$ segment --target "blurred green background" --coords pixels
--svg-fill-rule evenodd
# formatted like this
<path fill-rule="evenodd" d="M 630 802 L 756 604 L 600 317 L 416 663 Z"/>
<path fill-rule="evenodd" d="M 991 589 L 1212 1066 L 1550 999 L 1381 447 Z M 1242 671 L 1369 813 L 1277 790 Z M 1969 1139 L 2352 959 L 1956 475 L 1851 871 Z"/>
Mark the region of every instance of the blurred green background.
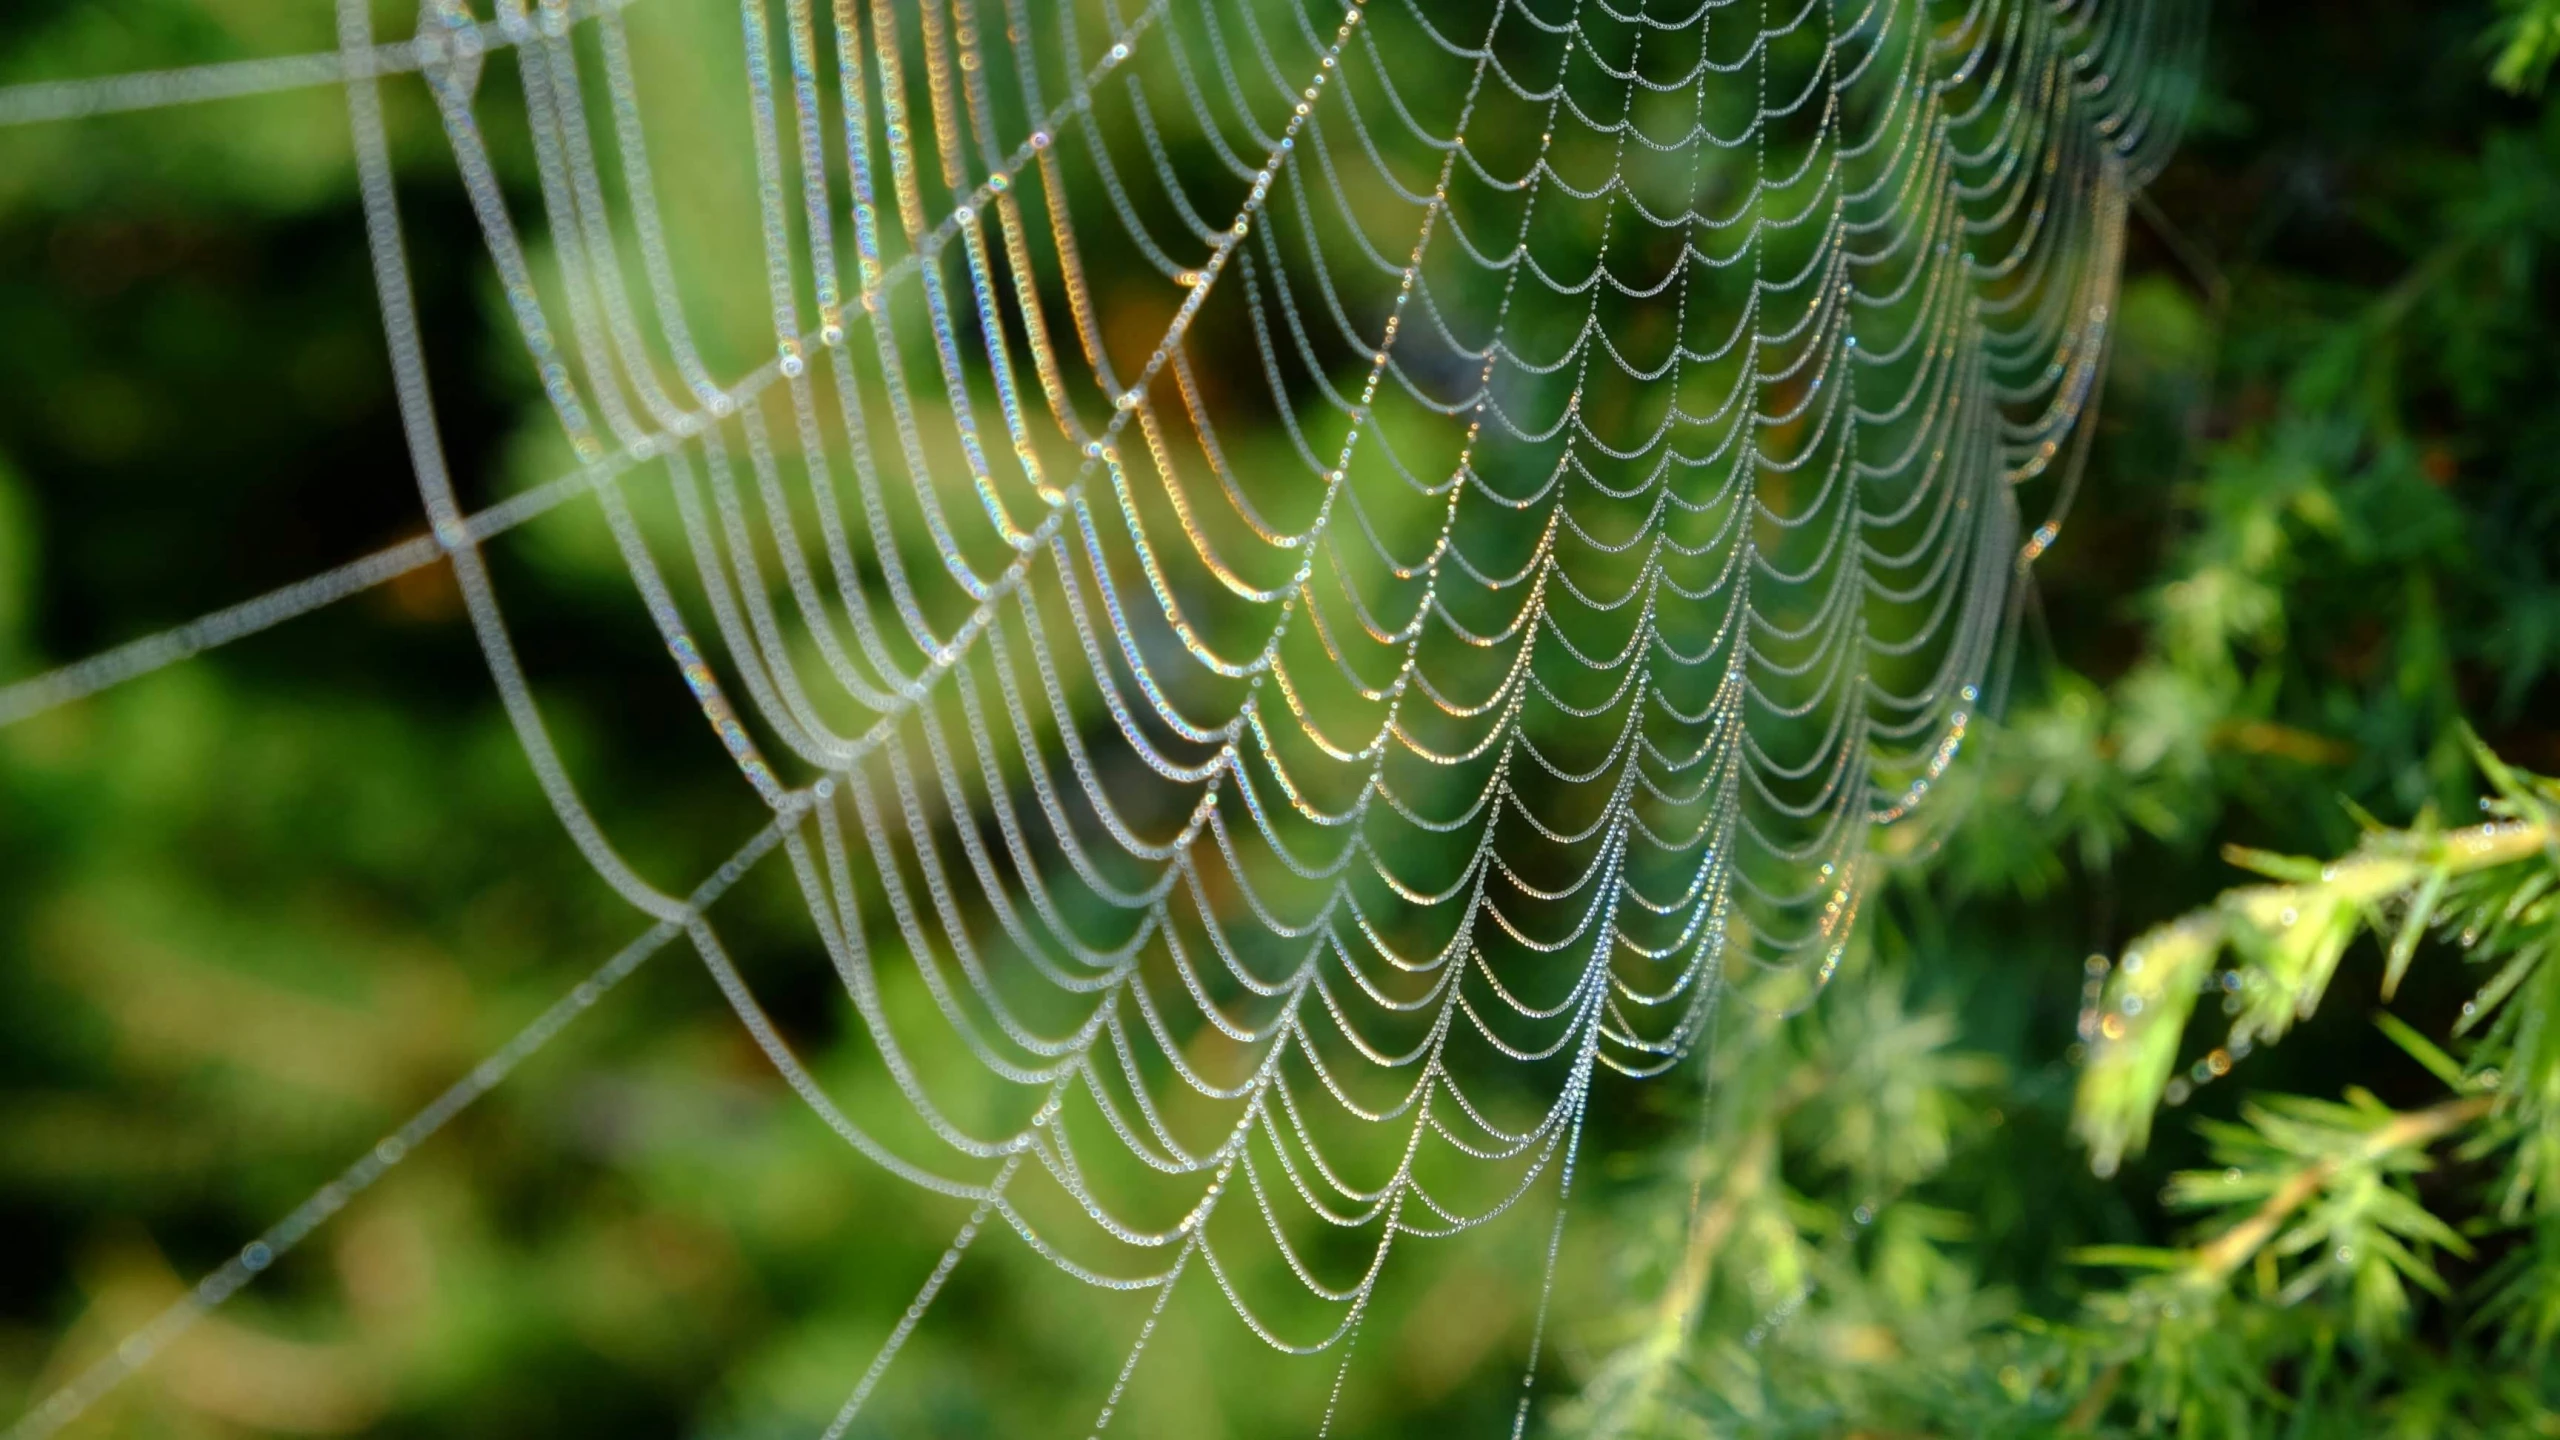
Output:
<path fill-rule="evenodd" d="M 2184 1234 L 2160 1184 L 2204 1151 L 2174 1110 L 2149 1154 L 2102 1181 L 2066 1132 L 2085 959 L 2233 884 L 2221 843 L 2328 854 L 2354 838 L 2348 799 L 2391 821 L 2477 796 L 2459 718 L 2517 765 L 2560 771 L 2560 338 L 2547 266 L 2560 242 L 2560 121 L 2489 80 L 2497 26 L 2550 23 L 2522 6 L 2359 0 L 2309 7 L 2216 0 L 2209 80 L 2188 142 L 2139 218 L 2090 484 L 2036 578 L 2010 711 L 1961 761 L 1834 992 L 1800 1023 L 1734 1022 L 1703 1117 L 1695 1081 L 1602 1088 L 1592 1187 L 1570 1228 L 1536 1425 L 1607 1431 L 1627 1355 L 1686 1282 L 1698 1297 L 1684 1367 L 1633 1428 L 1692 1434 L 1982 1434 L 2141 1426 L 2051 1343 L 2111 1281 L 2072 1252 Z M 638 928 L 561 837 L 500 715 L 450 582 L 435 569 L 0 734 L 0 1414 L 41 1397 L 441 1088 Z M 656 965 L 72 1433 L 84 1435 L 810 1435 L 904 1307 L 962 1213 L 866 1170 L 788 1096 L 695 967 Z M 327 90 L 0 132 L 0 679 L 28 675 L 322 569 L 420 530 L 355 204 L 343 100 Z M 707 872 L 748 827 L 753 805 L 703 745 L 593 514 L 572 506 L 492 546 L 490 558 L 555 731 L 609 828 L 653 877 Z M 860 1433 L 1043 1436 L 1084 1423 L 1141 1311 L 1077 1288 L 1015 1246 L 984 1248 L 961 1268 Z M 1335 1434 L 1431 1436 L 1506 1432 L 1526 1347 L 1543 1223 L 1526 1215 L 1462 1245 L 1426 1247 L 1362 1342 Z M 471 505 L 562 468 L 430 111 L 394 94 L 405 216 L 446 444 Z M 2451 1300 L 2431 1304 L 2315 1405 L 2280 1334 L 2237 1430 L 2190 1433 L 2560 1434 L 2560 1384 L 2548 1351 L 2500 1351 Z M 0 13 L 0 83 L 331 48 L 327 8 L 262 0 L 23 0 Z M 1332 1363 L 1284 1366 L 1206 1308 L 1151 1350 L 1127 1434 L 1310 1434 Z M 2428 1077 L 2370 1026 L 2372 967 L 2344 974 L 2312 1031 L 2197 1092 L 2189 1112 L 2229 1116 L 2246 1089 L 2415 1095 Z M 716 371 L 764 353 L 760 275 L 687 275 Z M 745 960 L 795 945 L 797 898 L 766 874 L 723 905 Z M 735 188 L 747 142 L 713 120 L 654 139 L 670 175 Z M 736 44 L 734 16 L 647 0 L 632 33 L 667 56 Z M 2440 1034 L 2468 990 L 2422 967 L 2394 1008 Z M 830 1014 L 817 967 L 771 967 L 770 1010 Z M 1678 1257 L 1702 1214 L 1727 1227 L 1685 1283 Z M 806 1019 L 793 1040 L 824 1062 L 831 1021 Z"/>

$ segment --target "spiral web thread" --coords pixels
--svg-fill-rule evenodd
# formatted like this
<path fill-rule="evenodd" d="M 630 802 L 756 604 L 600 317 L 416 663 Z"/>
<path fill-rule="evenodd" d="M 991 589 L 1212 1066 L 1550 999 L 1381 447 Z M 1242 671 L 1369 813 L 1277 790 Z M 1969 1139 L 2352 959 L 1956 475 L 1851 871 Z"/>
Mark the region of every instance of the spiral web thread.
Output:
<path fill-rule="evenodd" d="M 31 123 L 320 82 L 345 87 L 392 367 L 430 535 L 0 693 L 0 724 L 24 718 L 428 564 L 451 564 L 510 721 L 568 834 L 652 927 L 447 1093 L 11 1432 L 48 1436 L 301 1239 L 665 944 L 684 937 L 782 1077 L 854 1151 L 974 1210 L 824 1434 L 844 1434 L 974 1239 L 1002 1228 L 1080 1280 L 1154 1298 L 1092 1431 L 1107 1427 L 1177 1281 L 1195 1270 L 1273 1347 L 1346 1354 L 1396 1242 L 1474 1228 L 1573 1171 L 1595 1078 L 1678 1066 L 1728 988 L 1760 1004 L 1803 1004 L 1832 972 L 1856 913 L 1865 830 L 1907 813 L 1956 753 L 1991 666 L 2014 573 L 2053 539 L 2052 521 L 2023 536 L 2015 490 L 2065 457 L 2104 360 L 2128 198 L 2167 154 L 2202 25 L 2195 0 L 1369 0 L 1089 0 L 747 0 L 740 14 L 762 254 L 775 356 L 735 383 L 713 378 L 680 305 L 621 4 L 427 1 L 413 38 L 378 43 L 363 0 L 340 0 L 337 53 L 0 92 L 0 123 Z M 690 895 L 657 890 L 618 857 L 549 743 L 478 548 L 528 517 L 592 494 L 691 697 L 772 822 Z M 579 468 L 485 512 L 463 513 L 442 459 L 379 106 L 384 76 L 431 92 L 514 321 Z M 802 1068 L 723 949 L 705 909 L 747 869 L 779 851 L 898 1105 L 862 1114 Z M 503 50 L 524 102 L 540 215 L 513 214 L 475 105 Z M 681 525 L 653 531 L 625 490 L 664 484 Z"/>

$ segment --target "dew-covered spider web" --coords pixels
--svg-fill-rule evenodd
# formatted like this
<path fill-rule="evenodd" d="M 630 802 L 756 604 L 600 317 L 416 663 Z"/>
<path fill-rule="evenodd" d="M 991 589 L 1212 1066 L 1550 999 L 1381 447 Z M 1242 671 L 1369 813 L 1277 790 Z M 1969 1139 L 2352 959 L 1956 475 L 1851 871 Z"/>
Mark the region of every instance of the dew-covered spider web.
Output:
<path fill-rule="evenodd" d="M 0 123 L 32 125 L 306 85 L 344 89 L 387 348 L 428 533 L 329 573 L 0 691 L 5 725 L 424 567 L 449 565 L 515 734 L 563 827 L 648 927 L 519 1035 L 11 1432 L 49 1436 L 284 1254 L 664 947 L 691 950 L 777 1072 L 860 1159 L 973 1207 L 876 1358 L 849 1362 L 830 1438 L 852 1427 L 973 1243 L 1009 1233 L 1069 1274 L 1152 1306 L 1083 1433 L 1108 1428 L 1176 1286 L 1211 1287 L 1272 1347 L 1346 1358 L 1384 1270 L 1422 1242 L 1528 1210 L 1551 1274 L 1595 1082 L 1678 1068 L 1728 993 L 1773 1008 L 1807 1003 L 1836 966 L 1858 910 L 1869 831 L 1920 804 L 1985 702 L 2019 570 L 2051 542 L 2106 351 L 2129 199 L 2171 147 L 2202 24 L 2197 0 L 946 0 L 747 0 L 734 16 L 747 62 L 712 96 L 653 94 L 632 61 L 631 33 L 699 0 L 425 0 L 413 35 L 382 37 L 364 0 L 340 0 L 334 53 L 0 91 Z M 549 737 L 481 550 L 535 514 L 598 505 L 672 677 L 631 705 L 693 705 L 771 821 L 690 890 L 660 889 L 624 862 Z M 393 86 L 430 95 L 515 331 L 575 465 L 548 483 L 468 513 L 447 470 L 383 116 Z M 753 866 L 785 866 L 893 1105 L 855 1105 L 802 1065 L 723 946 L 708 907 Z M 669 215 L 699 201 L 651 165 L 652 145 L 701 125 L 738 135 L 760 243 L 725 254 L 678 253 Z M 715 368 L 681 278 L 690 266 L 762 275 L 772 355 L 744 375 Z M 483 124 L 499 85 L 520 88 L 522 125 Z"/>

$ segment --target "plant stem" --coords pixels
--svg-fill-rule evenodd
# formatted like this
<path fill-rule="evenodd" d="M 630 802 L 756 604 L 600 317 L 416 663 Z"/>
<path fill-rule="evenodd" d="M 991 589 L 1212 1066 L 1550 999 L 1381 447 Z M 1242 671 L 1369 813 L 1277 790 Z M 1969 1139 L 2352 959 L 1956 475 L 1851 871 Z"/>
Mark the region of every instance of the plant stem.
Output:
<path fill-rule="evenodd" d="M 2347 1165 L 2369 1163 L 2397 1149 L 2425 1146 L 2488 1115 L 2494 1104 L 2492 1096 L 2471 1096 L 2401 1115 L 2375 1130 L 2353 1151 L 2321 1158 L 2297 1170 L 2246 1219 L 2195 1250 L 2190 1271 L 2200 1281 L 2219 1284 L 2269 1242 L 2289 1216 L 2316 1195 Z"/>

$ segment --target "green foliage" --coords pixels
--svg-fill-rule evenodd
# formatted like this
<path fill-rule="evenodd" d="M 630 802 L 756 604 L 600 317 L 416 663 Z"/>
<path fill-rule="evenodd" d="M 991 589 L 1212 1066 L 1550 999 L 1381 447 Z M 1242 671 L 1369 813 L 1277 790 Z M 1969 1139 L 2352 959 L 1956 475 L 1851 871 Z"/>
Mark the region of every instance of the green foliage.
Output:
<path fill-rule="evenodd" d="M 2330 863 L 2260 855 L 2235 857 L 2290 883 L 2231 891 L 2212 909 L 2146 935 L 2130 950 L 2083 1024 L 2094 1037 L 2075 1106 L 2078 1125 L 2106 1167 L 2145 1138 L 2152 1113 L 2191 1085 L 2171 1067 L 2199 990 L 2223 995 L 2230 1036 L 2194 1064 L 2194 1083 L 2220 1078 L 2252 1039 L 2271 1040 L 2316 1012 L 2350 940 L 2367 929 L 2377 938 L 2386 997 L 2421 954 L 2455 951 L 2491 977 L 2459 1011 L 2460 1059 L 2388 1013 L 2380 1027 L 2443 1088 L 2425 1103 L 2397 1108 L 2352 1084 L 2341 1102 L 2279 1093 L 2243 1104 L 2244 1124 L 2203 1123 L 2211 1166 L 2175 1175 L 2165 1197 L 2171 1206 L 2203 1217 L 2200 1241 L 2184 1248 L 2092 1250 L 2083 1259 L 2151 1272 L 2120 1295 L 2094 1302 L 2134 1340 L 2118 1346 L 2142 1417 L 2198 1434 L 2252 1434 L 2252 1406 L 2215 1419 L 2233 1393 L 2221 1372 L 2196 1366 L 2157 1334 L 2174 1316 L 2209 1313 L 2240 1335 L 2278 1335 L 2272 1348 L 2229 1347 L 2252 1372 L 2264 1375 L 2299 1353 L 2278 1317 L 2312 1317 L 2349 1346 L 2344 1362 L 2406 1404 L 2431 1405 L 2408 1381 L 2433 1356 L 2406 1353 L 2420 1296 L 2432 1297 L 2517 1380 L 2552 1377 L 2551 1278 L 2536 1264 L 2560 1201 L 2550 1185 L 2549 1156 L 2560 1135 L 2551 1024 L 2560 1011 L 2547 960 L 2560 931 L 2560 785 L 2517 774 L 2484 753 L 2494 823 L 2447 832 L 2425 817 L 2409 830 L 2375 829 L 2355 851 Z M 2524 1405 L 2500 1387 L 2485 1387 L 2441 1416 L 2485 1425 L 2548 1416 L 2547 1398 Z M 2494 1245 L 2510 1258 L 2458 1290 L 2444 1269 Z M 2300 1414 L 2320 1395 L 2306 1384 Z M 2234 968 L 2210 971 L 2222 953 Z"/>
<path fill-rule="evenodd" d="M 2004 1076 L 1997 1061 L 1953 1048 L 1957 1025 L 1946 1011 L 1913 1008 L 1896 977 L 1864 970 L 1846 981 L 1833 1004 L 1786 1021 L 1748 1012 L 1718 1051 L 1706 1121 L 1686 1159 L 1686 1219 L 1666 1236 L 1658 1302 L 1624 1321 L 1625 1337 L 1563 1417 L 1568 1428 L 1588 1435 L 1719 1434 L 1738 1424 L 1762 1433 L 1818 1433 L 1821 1426 L 1872 1414 L 1893 1386 L 1926 1387 L 2006 1317 L 2012 1302 L 1979 1284 L 1954 1249 L 1973 1229 L 1966 1215 L 1909 1198 L 1912 1188 L 1940 1174 L 1960 1147 L 2000 1123 L 1986 1101 Z M 1994 1391 L 1978 1396 L 1983 1417 L 2013 1405 Z"/>
<path fill-rule="evenodd" d="M 2505 13 L 2493 35 L 2497 49 L 2492 71 L 2497 84 L 2511 91 L 2540 91 L 2554 61 L 2560 59 L 2560 4 L 2550 0 L 2501 0 Z"/>
<path fill-rule="evenodd" d="M 2435 1093 L 2398 1106 L 2353 1083 L 2336 1099 L 2273 1092 L 2242 1101 L 2236 1119 L 2199 1122 L 2206 1164 L 2171 1174 L 2161 1198 L 2188 1239 L 2079 1247 L 2070 1257 L 2089 1274 L 2131 1277 L 2081 1294 L 2066 1323 L 2037 1320 L 1965 1260 L 1976 1229 L 1928 1192 L 1999 1117 L 2004 1066 L 1956 1050 L 1949 1016 L 1909 1010 L 1896 983 L 1870 974 L 1813 1017 L 1757 1023 L 1720 1053 L 1706 1128 L 1691 1153 L 1687 1218 L 1658 1294 L 1564 1419 L 1581 1435 L 1836 1434 L 1848 1427 L 1947 1434 L 2168 1433 L 2198 1437 L 2375 1433 L 2499 1435 L 2560 1420 L 2560 1302 L 2554 1302 L 2560 1206 L 2551 1157 L 2560 1150 L 2560 963 L 2560 784 L 2511 770 L 2483 749 L 2486 825 L 2374 827 L 2352 852 L 2327 862 L 2245 852 L 2233 857 L 2285 883 L 2227 891 L 2212 907 L 2145 932 L 2111 969 L 2095 961 L 2072 1122 L 2104 1176 L 2145 1145 L 2154 1117 L 2317 1015 L 2355 941 L 2367 933 L 2386 996 L 2418 962 L 2467 964 L 2481 979 L 2452 1026 L 2451 1051 L 2387 1012 L 2377 1025 L 2431 1080 Z M 2217 996 L 2228 1030 L 2188 1065 L 2198 999 Z"/>
<path fill-rule="evenodd" d="M 2526 772 L 2560 764 L 2553 679 L 2560 666 L 2560 431 L 2534 377 L 2560 361 L 2547 270 L 2560 241 L 2560 118 L 2495 95 L 2534 86 L 2560 51 L 2560 5 L 2360 7 L 2354 17 L 2227 16 L 2205 136 L 2163 182 L 2148 224 L 2155 268 L 2132 274 L 2098 477 L 2037 578 L 2012 709 L 1946 778 L 1947 810 L 1884 837 L 1899 866 L 1860 986 L 1908 1010 L 1871 1040 L 1924 1099 L 1801 1065 L 1827 1023 L 1819 1014 L 1722 1047 L 1702 1138 L 1679 1174 L 1626 1188 L 1629 1293 L 1662 1297 L 1586 1361 L 1591 1383 L 1564 1428 L 1589 1435 L 2504 1436 L 2560 1432 L 2560 1091 L 2552 1087 L 2560 1021 L 2560 789 Z M 1965 1115 L 1945 1151 L 1905 1146 L 1893 1185 L 1845 1168 L 1833 1135 L 1875 1137 L 1928 1113 Z M 1792 1082 L 1791 1114 L 1824 1113 L 1822 1135 L 1753 1115 Z M 2499 49 L 2493 76 L 2473 68 L 2484 32 Z M 2264 879 L 2236 890 L 2224 858 Z"/>

